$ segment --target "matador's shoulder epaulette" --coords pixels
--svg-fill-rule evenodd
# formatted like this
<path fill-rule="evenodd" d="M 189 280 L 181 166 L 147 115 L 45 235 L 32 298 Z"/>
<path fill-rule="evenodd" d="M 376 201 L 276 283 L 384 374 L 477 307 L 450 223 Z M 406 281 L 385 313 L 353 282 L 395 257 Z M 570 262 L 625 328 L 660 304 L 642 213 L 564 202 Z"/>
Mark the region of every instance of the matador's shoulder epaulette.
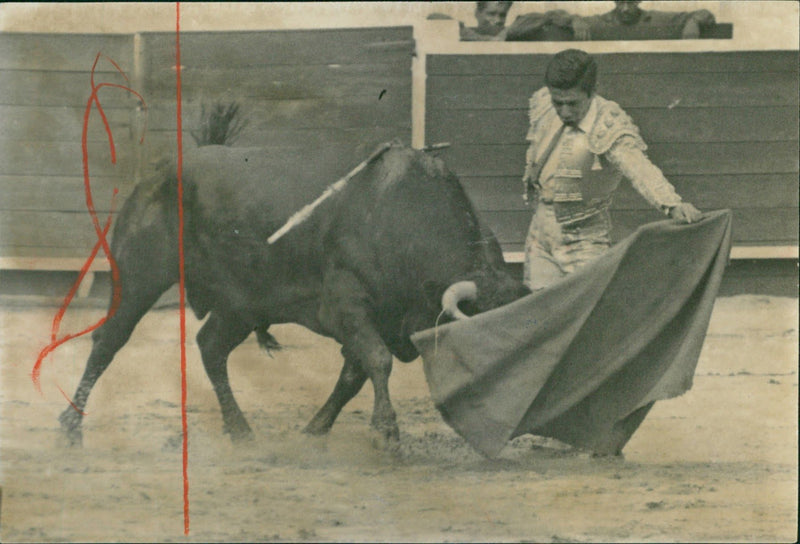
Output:
<path fill-rule="evenodd" d="M 527 140 L 532 141 L 538 140 L 542 136 L 541 132 L 545 129 L 552 118 L 556 113 L 552 105 L 550 93 L 547 87 L 543 87 L 534 93 L 529 100 L 529 118 L 530 122 Z"/>
<path fill-rule="evenodd" d="M 638 128 L 628 114 L 615 102 L 596 96 L 598 110 L 595 122 L 588 136 L 588 140 L 590 151 L 595 154 L 600 155 L 607 152 L 619 138 L 625 135 L 631 136 L 635 146 L 644 151 L 647 147 L 639 132 Z"/>
<path fill-rule="evenodd" d="M 543 115 L 553 108 L 552 105 L 549 89 L 547 87 L 543 87 L 534 93 L 529 100 L 529 118 L 532 125 L 539 121 Z"/>

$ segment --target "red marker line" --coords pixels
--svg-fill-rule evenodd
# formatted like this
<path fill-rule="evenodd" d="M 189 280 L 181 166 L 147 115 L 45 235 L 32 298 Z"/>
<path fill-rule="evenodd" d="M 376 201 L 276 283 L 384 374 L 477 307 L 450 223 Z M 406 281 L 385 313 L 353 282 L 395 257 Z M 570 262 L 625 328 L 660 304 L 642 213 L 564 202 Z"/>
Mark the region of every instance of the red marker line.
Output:
<path fill-rule="evenodd" d="M 56 385 L 56 386 L 61 393 L 75 411 L 76 411 L 83 416 L 89 415 L 88 414 L 88 413 L 81 410 L 80 410 L 77 406 L 60 386 Z"/>
<path fill-rule="evenodd" d="M 40 382 L 41 367 L 44 359 L 57 348 L 68 341 L 93 331 L 98 328 L 109 318 L 108 314 L 96 323 L 77 333 L 69 334 L 57 340 L 57 337 L 63 317 L 68 307 L 77 291 L 82 280 L 85 276 L 95 257 L 100 247 L 100 240 L 97 241 L 89 257 L 83 265 L 76 281 L 71 288 L 53 320 L 51 335 L 51 343 L 41 350 L 31 374 L 34 385 L 39 393 L 43 395 Z M 105 237 L 111 225 L 113 208 L 102 231 Z M 68 398 L 71 405 L 75 407 L 74 403 Z"/>
<path fill-rule="evenodd" d="M 185 281 L 184 232 L 183 179 L 182 119 L 180 37 L 180 2 L 176 2 L 176 31 L 175 56 L 176 60 L 177 138 L 177 173 L 178 221 L 179 284 L 180 345 L 181 395 L 182 442 L 184 521 L 184 534 L 189 535 L 189 498 L 187 400 L 186 343 Z"/>
<path fill-rule="evenodd" d="M 107 238 L 107 235 L 111 225 L 118 189 L 114 188 L 110 212 L 104 226 L 101 227 L 93 201 L 89 168 L 88 143 L 88 127 L 92 106 L 96 106 L 101 116 L 110 146 L 111 163 L 116 163 L 115 147 L 112 132 L 98 95 L 99 91 L 104 87 L 117 88 L 133 94 L 144 103 L 143 97 L 131 88 L 123 85 L 107 83 L 95 84 L 94 77 L 97 65 L 101 57 L 107 58 L 127 82 L 127 76 L 115 61 L 99 52 L 94 61 L 90 74 L 91 94 L 87 102 L 84 114 L 82 134 L 82 161 L 86 204 L 98 239 L 80 271 L 77 279 L 71 288 L 53 319 L 50 344 L 42 349 L 33 367 L 31 375 L 34 386 L 42 394 L 40 379 L 42 363 L 46 357 L 61 345 L 70 340 L 94 331 L 114 315 L 121 300 L 121 286 L 118 267 L 111 253 Z M 77 333 L 70 334 L 58 339 L 62 319 L 66 311 L 101 247 L 102 247 L 111 268 L 112 282 L 112 303 L 106 315 L 96 323 Z M 70 405 L 75 406 L 70 399 Z M 140 141 L 144 139 L 143 134 Z"/>

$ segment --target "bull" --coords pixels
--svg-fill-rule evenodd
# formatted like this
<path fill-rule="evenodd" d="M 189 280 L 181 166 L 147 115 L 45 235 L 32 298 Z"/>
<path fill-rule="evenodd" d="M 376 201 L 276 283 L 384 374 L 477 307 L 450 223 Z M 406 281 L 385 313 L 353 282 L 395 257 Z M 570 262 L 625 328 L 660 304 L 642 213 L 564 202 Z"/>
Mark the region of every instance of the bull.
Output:
<path fill-rule="evenodd" d="M 406 363 L 419 357 L 409 335 L 444 321 L 489 310 L 524 296 L 530 291 L 506 272 L 499 244 L 489 230 L 483 227 L 456 176 L 437 157 L 394 143 L 376 155 L 338 191 L 323 199 L 318 198 L 329 182 L 315 173 L 329 169 L 323 153 L 299 163 L 277 150 L 207 146 L 188 151 L 183 160 L 184 248 L 185 291 L 188 304 L 198 319 L 208 318 L 196 337 L 203 363 L 221 407 L 224 431 L 235 441 L 252 438 L 252 431 L 230 388 L 227 367 L 228 354 L 254 331 L 262 345 L 274 345 L 268 329 L 272 324 L 295 323 L 340 342 L 344 363 L 333 392 L 304 429 L 310 434 L 328 433 L 341 409 L 358 393 L 369 377 L 375 392 L 371 426 L 390 442 L 399 440 L 399 432 L 387 385 L 394 357 Z M 81 415 L 93 386 L 131 334 L 140 319 L 166 290 L 179 281 L 177 179 L 173 164 L 137 185 L 119 213 L 110 247 L 121 277 L 121 301 L 115 313 L 93 333 L 93 346 L 71 405 L 59 416 L 61 427 L 71 445 L 82 443 Z M 286 225 L 292 214 L 316 198 L 320 202 L 299 221 Z"/>

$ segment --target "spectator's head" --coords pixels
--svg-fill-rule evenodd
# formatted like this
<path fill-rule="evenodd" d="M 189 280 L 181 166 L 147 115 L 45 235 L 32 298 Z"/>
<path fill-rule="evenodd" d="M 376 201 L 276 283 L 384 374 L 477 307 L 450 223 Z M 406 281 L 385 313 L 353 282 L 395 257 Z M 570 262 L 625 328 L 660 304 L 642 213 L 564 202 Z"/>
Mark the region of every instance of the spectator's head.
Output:
<path fill-rule="evenodd" d="M 617 20 L 624 25 L 632 25 L 638 22 L 641 17 L 643 10 L 639 7 L 640 1 L 626 0 L 615 1 L 615 7 L 613 11 Z"/>
<path fill-rule="evenodd" d="M 569 49 L 560 52 L 552 57 L 547 67 L 545 75 L 545 83 L 550 90 L 552 102 L 559 116 L 564 124 L 572 126 L 579 124 L 588 111 L 595 91 L 597 76 L 597 64 L 593 57 L 581 50 Z"/>
<path fill-rule="evenodd" d="M 477 31 L 480 33 L 494 36 L 501 32 L 504 28 L 507 15 L 512 5 L 512 1 L 477 1 L 475 15 L 477 22 Z"/>

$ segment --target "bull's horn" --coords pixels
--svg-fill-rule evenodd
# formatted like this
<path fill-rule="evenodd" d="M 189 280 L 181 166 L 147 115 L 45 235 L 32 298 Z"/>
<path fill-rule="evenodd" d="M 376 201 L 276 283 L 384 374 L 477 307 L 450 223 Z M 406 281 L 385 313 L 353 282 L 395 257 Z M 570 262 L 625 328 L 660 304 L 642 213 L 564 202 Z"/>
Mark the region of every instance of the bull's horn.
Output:
<path fill-rule="evenodd" d="M 461 311 L 458 307 L 459 302 L 463 300 L 476 300 L 478 295 L 477 285 L 472 281 L 460 281 L 449 286 L 442 296 L 441 304 L 444 311 L 455 319 L 466 319 L 468 316 Z"/>

